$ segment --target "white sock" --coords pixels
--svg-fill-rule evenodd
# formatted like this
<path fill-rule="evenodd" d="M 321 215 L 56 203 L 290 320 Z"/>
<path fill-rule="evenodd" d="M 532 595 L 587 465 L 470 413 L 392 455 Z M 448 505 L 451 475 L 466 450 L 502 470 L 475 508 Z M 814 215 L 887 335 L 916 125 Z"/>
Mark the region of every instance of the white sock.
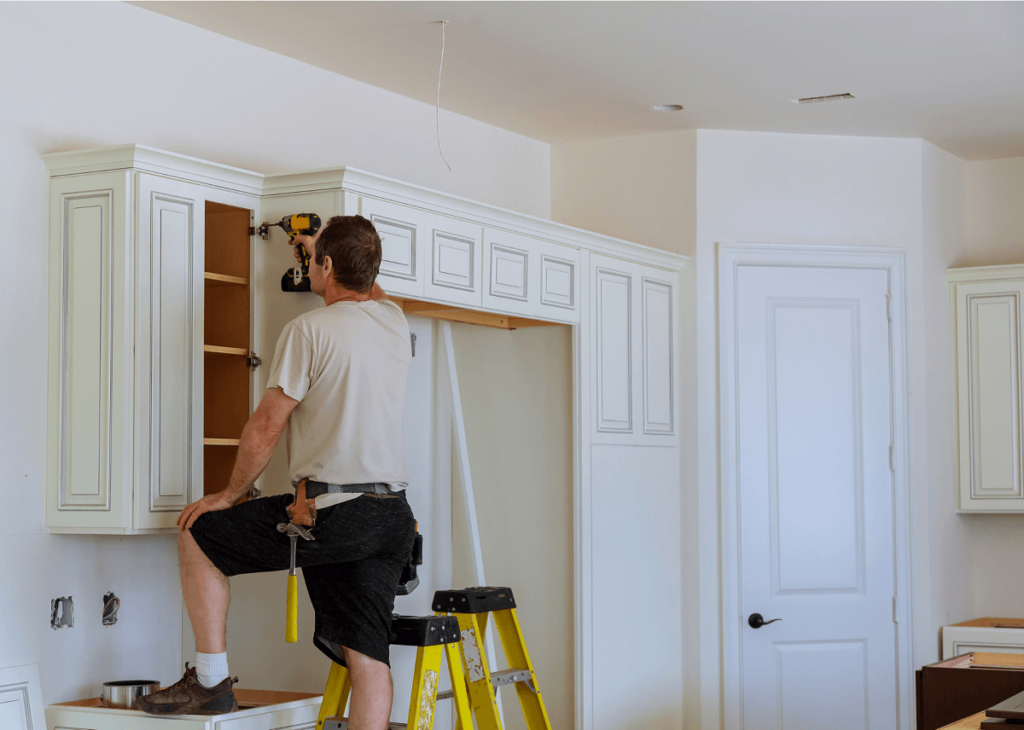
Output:
<path fill-rule="evenodd" d="M 229 676 L 229 672 L 226 652 L 214 654 L 196 653 L 196 666 L 197 678 L 204 687 L 211 688 L 220 683 Z"/>

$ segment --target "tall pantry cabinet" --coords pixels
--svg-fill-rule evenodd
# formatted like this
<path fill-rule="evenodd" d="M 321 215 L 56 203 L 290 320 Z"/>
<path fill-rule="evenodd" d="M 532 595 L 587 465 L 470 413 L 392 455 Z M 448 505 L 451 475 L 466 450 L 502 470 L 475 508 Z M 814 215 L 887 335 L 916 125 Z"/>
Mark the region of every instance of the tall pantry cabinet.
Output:
<path fill-rule="evenodd" d="M 249 284 L 254 270 L 249 231 L 259 211 L 259 175 L 134 145 L 44 156 L 50 175 L 47 525 L 53 533 L 133 534 L 173 528 L 179 510 L 203 494 L 204 483 L 213 491 L 220 490 L 229 474 L 237 441 L 252 406 L 251 365 L 255 364 L 252 315 L 255 295 Z"/>

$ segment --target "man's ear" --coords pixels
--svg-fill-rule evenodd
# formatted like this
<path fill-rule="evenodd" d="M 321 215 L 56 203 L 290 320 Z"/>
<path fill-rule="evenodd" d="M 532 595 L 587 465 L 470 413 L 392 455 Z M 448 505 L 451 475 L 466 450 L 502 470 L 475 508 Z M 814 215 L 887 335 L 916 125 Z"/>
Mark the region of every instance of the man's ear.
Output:
<path fill-rule="evenodd" d="M 333 263 L 331 258 L 328 254 L 324 256 L 324 261 L 322 265 L 326 269 L 325 273 L 329 275 L 329 274 L 333 273 Z"/>

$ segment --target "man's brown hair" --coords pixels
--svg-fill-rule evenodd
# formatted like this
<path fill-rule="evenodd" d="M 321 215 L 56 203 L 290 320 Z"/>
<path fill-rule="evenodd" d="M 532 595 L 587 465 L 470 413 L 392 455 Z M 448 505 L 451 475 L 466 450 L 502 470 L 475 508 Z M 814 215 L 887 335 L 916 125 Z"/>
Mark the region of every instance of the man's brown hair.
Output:
<path fill-rule="evenodd" d="M 359 293 L 370 292 L 378 273 L 382 256 L 381 240 L 373 224 L 362 216 L 333 216 L 323 229 L 316 244 L 316 264 L 323 265 L 325 256 L 331 256 L 335 282 L 340 286 Z"/>

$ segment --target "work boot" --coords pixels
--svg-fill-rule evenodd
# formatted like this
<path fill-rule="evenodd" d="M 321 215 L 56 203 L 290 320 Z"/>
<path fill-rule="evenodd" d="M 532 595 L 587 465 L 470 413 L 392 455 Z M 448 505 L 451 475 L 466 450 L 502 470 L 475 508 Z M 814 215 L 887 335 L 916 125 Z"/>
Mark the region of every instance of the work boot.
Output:
<path fill-rule="evenodd" d="M 185 675 L 178 682 L 155 693 L 139 697 L 135 704 L 136 708 L 150 714 L 159 715 L 214 715 L 228 713 L 237 710 L 238 704 L 233 691 L 233 686 L 239 678 L 227 678 L 212 688 L 207 688 L 198 681 L 196 670 L 185 663 Z"/>

